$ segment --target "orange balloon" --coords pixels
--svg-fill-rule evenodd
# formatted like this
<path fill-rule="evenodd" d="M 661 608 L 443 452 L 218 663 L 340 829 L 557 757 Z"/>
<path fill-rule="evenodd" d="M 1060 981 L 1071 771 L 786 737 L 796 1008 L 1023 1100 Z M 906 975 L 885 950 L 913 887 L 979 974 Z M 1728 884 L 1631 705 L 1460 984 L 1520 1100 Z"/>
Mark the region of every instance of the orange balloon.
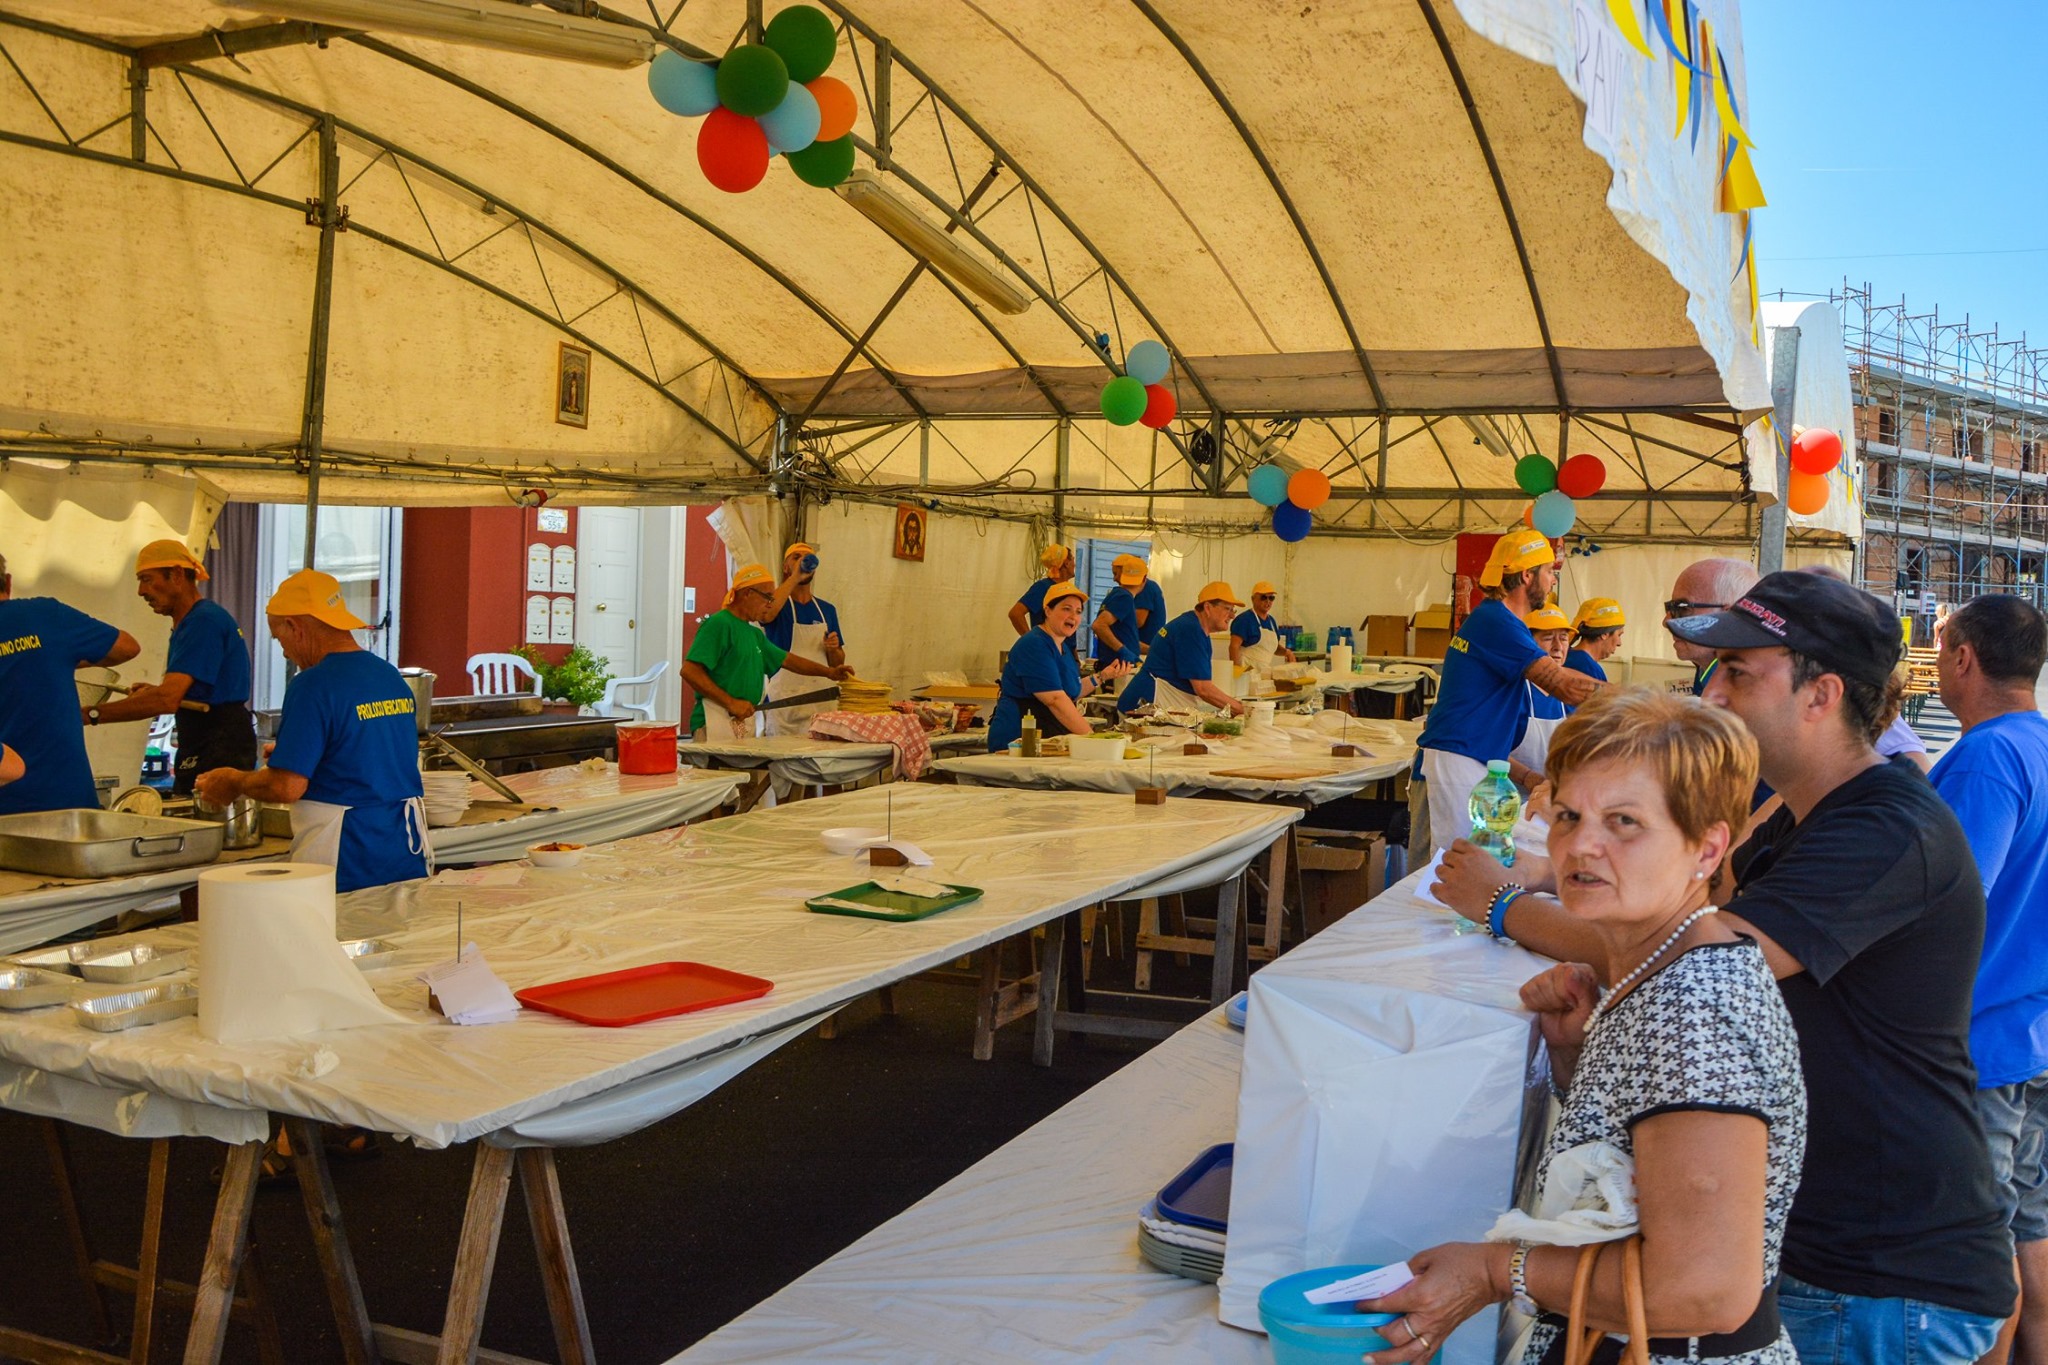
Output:
<path fill-rule="evenodd" d="M 1830 490 L 1826 476 L 1794 471 L 1790 477 L 1787 492 L 1787 505 L 1794 514 L 1811 515 L 1823 510 L 1829 500 Z"/>
<path fill-rule="evenodd" d="M 1290 478 L 1288 484 L 1288 501 L 1306 510 L 1313 510 L 1327 501 L 1331 494 L 1331 483 L 1327 476 L 1317 469 L 1309 468 L 1297 471 Z"/>
<path fill-rule="evenodd" d="M 1533 502 L 1524 510 L 1522 518 L 1525 527 L 1533 529 Z"/>
<path fill-rule="evenodd" d="M 842 80 L 829 76 L 821 76 L 805 85 L 820 108 L 820 126 L 816 141 L 829 142 L 849 133 L 853 128 L 858 112 L 854 93 Z"/>

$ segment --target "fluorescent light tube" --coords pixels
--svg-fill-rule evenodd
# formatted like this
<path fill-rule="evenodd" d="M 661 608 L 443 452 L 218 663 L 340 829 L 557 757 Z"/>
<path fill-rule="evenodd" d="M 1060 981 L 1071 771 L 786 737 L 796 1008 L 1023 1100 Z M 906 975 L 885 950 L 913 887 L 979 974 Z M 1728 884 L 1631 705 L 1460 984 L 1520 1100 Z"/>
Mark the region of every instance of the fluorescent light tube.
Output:
<path fill-rule="evenodd" d="M 1012 316 L 1029 309 L 1032 299 L 985 261 L 922 214 L 870 172 L 859 169 L 834 189 L 842 198 L 902 246 L 998 311 Z"/>
<path fill-rule="evenodd" d="M 227 4 L 281 18 L 299 20 L 344 29 L 405 34 L 532 55 L 625 69 L 651 61 L 658 46 L 646 33 L 626 25 L 564 14 L 539 5 L 525 5 L 494 0 L 223 0 Z"/>

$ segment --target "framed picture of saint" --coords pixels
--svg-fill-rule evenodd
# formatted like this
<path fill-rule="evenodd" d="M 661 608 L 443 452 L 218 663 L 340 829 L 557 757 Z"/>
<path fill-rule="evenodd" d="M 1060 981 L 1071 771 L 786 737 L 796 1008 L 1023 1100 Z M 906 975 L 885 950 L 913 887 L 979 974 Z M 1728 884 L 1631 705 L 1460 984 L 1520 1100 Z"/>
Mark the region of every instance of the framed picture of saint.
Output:
<path fill-rule="evenodd" d="M 559 424 L 588 428 L 591 351 L 561 342 L 558 353 L 558 370 L 555 409 L 555 421 Z"/>
<path fill-rule="evenodd" d="M 927 522 L 927 511 L 914 505 L 898 504 L 896 510 L 896 521 L 893 545 L 893 556 L 898 559 L 922 562 L 925 558 Z"/>

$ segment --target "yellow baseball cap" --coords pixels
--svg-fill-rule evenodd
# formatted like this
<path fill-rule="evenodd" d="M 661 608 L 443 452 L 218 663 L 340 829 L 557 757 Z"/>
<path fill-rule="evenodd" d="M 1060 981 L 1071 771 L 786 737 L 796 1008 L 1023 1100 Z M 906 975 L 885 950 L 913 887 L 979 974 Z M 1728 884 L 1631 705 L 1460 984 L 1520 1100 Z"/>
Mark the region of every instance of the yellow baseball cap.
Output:
<path fill-rule="evenodd" d="M 1546 605 L 1524 615 L 1523 622 L 1532 631 L 1543 631 L 1571 629 L 1571 623 L 1558 606 Z"/>
<path fill-rule="evenodd" d="M 182 568 L 194 571 L 198 581 L 207 581 L 210 576 L 202 563 L 182 542 L 172 539 L 162 539 L 148 543 L 138 553 L 134 571 L 139 574 L 145 570 L 167 568 Z"/>
<path fill-rule="evenodd" d="M 1501 536 L 1496 542 L 1490 558 L 1490 567 L 1497 562 L 1500 575 L 1522 571 L 1554 562 L 1555 556 L 1549 539 L 1539 531 L 1526 528 L 1517 528 Z M 1501 580 L 1497 577 L 1492 581 L 1496 584 Z"/>
<path fill-rule="evenodd" d="M 1242 607 L 1246 604 L 1237 599 L 1231 586 L 1225 581 L 1217 580 L 1206 584 L 1196 598 L 1197 605 L 1215 601 L 1222 601 L 1234 606 Z"/>
<path fill-rule="evenodd" d="M 1144 581 L 1148 573 L 1146 561 L 1136 555 L 1124 554 L 1115 557 L 1112 562 L 1115 578 L 1120 585 L 1127 587 L 1136 586 Z"/>
<path fill-rule="evenodd" d="M 1042 609 L 1048 609 L 1058 601 L 1071 597 L 1082 599 L 1085 603 L 1086 595 L 1072 580 L 1063 580 L 1048 587 L 1042 602 Z"/>
<path fill-rule="evenodd" d="M 1272 595 L 1277 596 L 1277 589 L 1270 581 L 1260 580 L 1253 585 L 1252 594 L 1255 598 L 1260 595 Z"/>
<path fill-rule="evenodd" d="M 1066 562 L 1072 552 L 1066 546 L 1056 543 L 1047 546 L 1041 551 L 1040 560 L 1043 567 L 1048 570 L 1055 570 Z"/>
<path fill-rule="evenodd" d="M 773 586 L 775 580 L 764 566 L 757 563 L 743 565 L 736 571 L 729 583 L 729 589 L 733 591 L 752 586 Z"/>
<path fill-rule="evenodd" d="M 315 570 L 303 569 L 285 578 L 266 605 L 266 615 L 281 617 L 309 616 L 327 625 L 344 630 L 363 629 L 367 624 L 346 608 L 339 582 L 334 576 Z"/>
<path fill-rule="evenodd" d="M 803 554 L 813 554 L 817 553 L 814 547 L 806 543 L 799 541 L 789 545 L 785 551 L 784 559 Z"/>
<path fill-rule="evenodd" d="M 1625 617 L 1620 602 L 1610 598 L 1591 598 L 1581 603 L 1572 622 L 1574 629 L 1605 629 L 1625 626 Z"/>

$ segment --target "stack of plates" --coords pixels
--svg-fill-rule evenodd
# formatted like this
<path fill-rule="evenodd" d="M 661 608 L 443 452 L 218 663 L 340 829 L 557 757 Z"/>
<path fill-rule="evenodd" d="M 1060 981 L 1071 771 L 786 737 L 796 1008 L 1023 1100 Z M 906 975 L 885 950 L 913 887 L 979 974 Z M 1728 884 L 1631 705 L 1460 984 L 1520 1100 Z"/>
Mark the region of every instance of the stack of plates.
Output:
<path fill-rule="evenodd" d="M 1223 1143 L 1206 1150 L 1161 1190 L 1157 1198 L 1140 1211 L 1139 1243 L 1140 1255 L 1152 1266 L 1186 1278 L 1214 1283 L 1220 1276 L 1224 1261 L 1234 1145 Z"/>
<path fill-rule="evenodd" d="M 892 709 L 888 700 L 893 689 L 890 684 L 850 678 L 839 683 L 839 710 L 857 713 L 874 714 L 886 713 Z"/>
<path fill-rule="evenodd" d="M 470 778 L 466 773 L 424 772 L 422 776 L 428 824 L 432 827 L 452 826 L 459 823 L 470 804 Z"/>

